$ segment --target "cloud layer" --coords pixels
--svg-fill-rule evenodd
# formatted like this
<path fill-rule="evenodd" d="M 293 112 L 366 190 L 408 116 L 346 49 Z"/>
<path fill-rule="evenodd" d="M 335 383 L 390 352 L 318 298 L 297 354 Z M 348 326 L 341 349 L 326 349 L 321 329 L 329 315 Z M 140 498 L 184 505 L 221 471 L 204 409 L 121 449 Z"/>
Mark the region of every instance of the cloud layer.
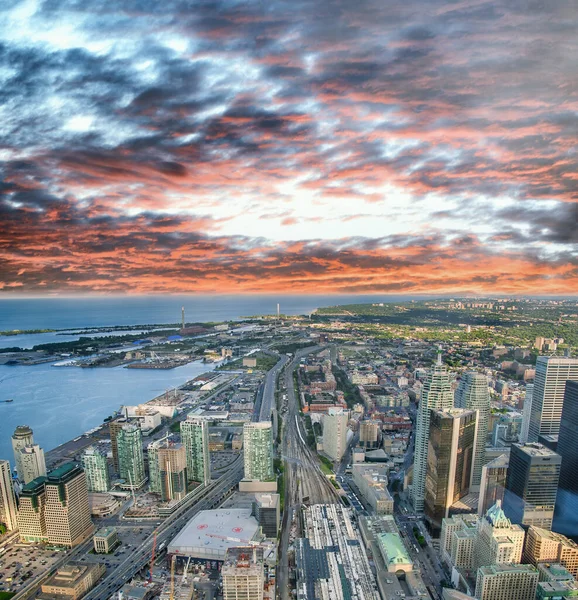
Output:
<path fill-rule="evenodd" d="M 360 1 L 336 0 L 238 3 L 232 0 L 153 2 L 145 0 L 95 0 L 88 5 L 76 0 L 9 0 L 0 10 L 0 289 L 7 293 L 102 292 L 461 292 L 578 293 L 578 156 L 575 148 L 578 137 L 578 10 L 573 0 Z"/>

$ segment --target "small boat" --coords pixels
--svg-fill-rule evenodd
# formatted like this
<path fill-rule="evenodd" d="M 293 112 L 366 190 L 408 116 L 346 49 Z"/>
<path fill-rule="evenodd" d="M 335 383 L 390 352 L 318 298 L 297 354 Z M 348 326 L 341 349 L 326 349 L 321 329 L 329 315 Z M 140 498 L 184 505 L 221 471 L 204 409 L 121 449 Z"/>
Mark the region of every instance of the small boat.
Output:
<path fill-rule="evenodd" d="M 13 399 L 8 399 L 4 400 L 5 403 L 9 403 L 13 402 Z"/>

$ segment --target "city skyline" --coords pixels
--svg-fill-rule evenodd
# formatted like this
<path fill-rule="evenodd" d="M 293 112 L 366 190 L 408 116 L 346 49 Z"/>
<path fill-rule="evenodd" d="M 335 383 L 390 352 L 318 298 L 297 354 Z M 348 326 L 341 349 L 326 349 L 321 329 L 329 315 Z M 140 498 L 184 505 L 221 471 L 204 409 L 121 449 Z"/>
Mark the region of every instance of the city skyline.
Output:
<path fill-rule="evenodd" d="M 3 178 L 0 194 L 0 294 L 149 293 L 193 292 L 200 293 L 463 293 L 572 294 L 578 291 L 576 268 L 576 65 L 575 12 L 566 0 L 545 3 L 492 0 L 341 3 L 270 2 L 241 5 L 225 0 L 197 4 L 166 2 L 161 15 L 151 2 L 141 2 L 137 13 L 130 1 L 94 2 L 86 9 L 71 0 L 9 2 L 0 12 L 0 71 L 3 91 L 0 162 Z"/>

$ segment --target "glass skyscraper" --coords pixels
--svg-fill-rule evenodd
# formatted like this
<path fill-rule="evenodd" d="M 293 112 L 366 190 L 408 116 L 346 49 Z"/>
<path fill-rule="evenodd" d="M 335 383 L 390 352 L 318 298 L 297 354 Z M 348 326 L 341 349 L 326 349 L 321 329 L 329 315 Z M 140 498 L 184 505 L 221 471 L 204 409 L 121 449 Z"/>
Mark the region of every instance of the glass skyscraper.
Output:
<path fill-rule="evenodd" d="M 192 415 L 188 415 L 187 419 L 181 422 L 180 428 L 181 434 L 181 440 L 185 448 L 187 465 L 187 476 L 189 481 L 193 481 L 205 485 L 211 481 L 208 430 L 208 424 L 206 419 Z"/>
<path fill-rule="evenodd" d="M 425 485 L 430 424 L 430 416 L 431 410 L 445 410 L 453 408 L 453 393 L 451 387 L 449 373 L 441 362 L 441 353 L 434 368 L 430 371 L 424 384 L 417 414 L 417 423 L 416 427 L 412 493 L 411 493 L 414 510 L 418 512 L 424 511 L 425 491 Z"/>
<path fill-rule="evenodd" d="M 476 444 L 474 454 L 474 459 L 471 477 L 471 487 L 473 491 L 478 490 L 481 482 L 482 468 L 485 463 L 485 451 L 488 433 L 488 425 L 490 413 L 490 399 L 487 379 L 484 374 L 476 372 L 466 372 L 463 376 L 455 396 L 455 405 L 459 408 L 474 410 L 478 410 Z"/>
<path fill-rule="evenodd" d="M 140 427 L 134 424 L 130 423 L 124 425 L 118 433 L 117 439 L 118 455 L 120 477 L 125 480 L 125 487 L 132 489 L 138 489 L 143 486 L 146 481 L 145 469 L 144 464 L 142 433 Z"/>
<path fill-rule="evenodd" d="M 273 466 L 273 449 L 272 426 L 271 422 L 252 422 L 244 424 L 243 432 L 244 454 L 244 478 L 248 480 L 269 481 L 275 480 Z"/>
<path fill-rule="evenodd" d="M 89 492 L 107 492 L 110 488 L 110 478 L 106 455 L 93 446 L 89 446 L 82 455 L 82 465 L 85 472 L 87 484 L 87 488 Z"/>

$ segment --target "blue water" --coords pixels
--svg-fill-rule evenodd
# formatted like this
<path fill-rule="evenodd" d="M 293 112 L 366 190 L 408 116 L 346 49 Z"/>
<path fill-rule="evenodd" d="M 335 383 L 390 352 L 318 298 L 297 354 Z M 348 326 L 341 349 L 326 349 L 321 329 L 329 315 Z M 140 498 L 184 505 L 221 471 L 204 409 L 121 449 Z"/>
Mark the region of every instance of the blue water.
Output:
<path fill-rule="evenodd" d="M 184 383 L 202 373 L 213 369 L 214 365 L 196 362 L 170 370 L 126 369 L 121 367 L 113 368 L 96 368 L 54 367 L 49 364 L 30 366 L 0 366 L 0 399 L 14 398 L 13 403 L 0 403 L 0 459 L 8 459 L 13 464 L 13 456 L 10 438 L 17 425 L 24 424 L 32 426 L 35 441 L 47 451 L 77 436 L 98 425 L 121 405 L 134 405 L 148 401 L 169 389 Z"/>
<path fill-rule="evenodd" d="M 172 370 L 158 370 L 56 368 L 48 364 L 31 366 L 0 366 L 0 399 L 13 398 L 13 403 L 0 403 L 0 457 L 13 461 L 10 437 L 18 424 L 31 425 L 37 443 L 48 450 L 96 426 L 121 405 L 134 405 L 151 399 L 168 388 L 181 384 L 212 367 L 196 363 Z M 181 317 L 181 306 L 185 307 L 187 322 L 199 322 L 233 320 L 244 316 L 275 313 L 279 302 L 281 312 L 287 314 L 307 314 L 321 306 L 358 302 L 397 302 L 411 299 L 407 296 L 261 296 L 160 296 L 23 299 L 0 299 L 0 331 L 49 328 L 61 330 L 102 326 L 177 323 Z M 53 333 L 0 337 L 0 347 L 20 346 L 31 347 L 36 344 L 73 339 L 73 336 L 58 336 Z"/>
<path fill-rule="evenodd" d="M 281 312 L 289 315 L 308 314 L 318 307 L 339 304 L 365 302 L 397 302 L 410 300 L 411 296 L 358 296 L 352 295 L 316 296 L 312 295 L 258 296 L 239 295 L 235 296 L 144 296 L 53 298 L 30 298 L 24 299 L 0 298 L 0 331 L 40 329 L 70 329 L 102 326 L 125 325 L 181 323 L 181 307 L 185 306 L 186 322 L 200 322 L 233 320 L 245 316 L 275 313 L 279 302 Z"/>

